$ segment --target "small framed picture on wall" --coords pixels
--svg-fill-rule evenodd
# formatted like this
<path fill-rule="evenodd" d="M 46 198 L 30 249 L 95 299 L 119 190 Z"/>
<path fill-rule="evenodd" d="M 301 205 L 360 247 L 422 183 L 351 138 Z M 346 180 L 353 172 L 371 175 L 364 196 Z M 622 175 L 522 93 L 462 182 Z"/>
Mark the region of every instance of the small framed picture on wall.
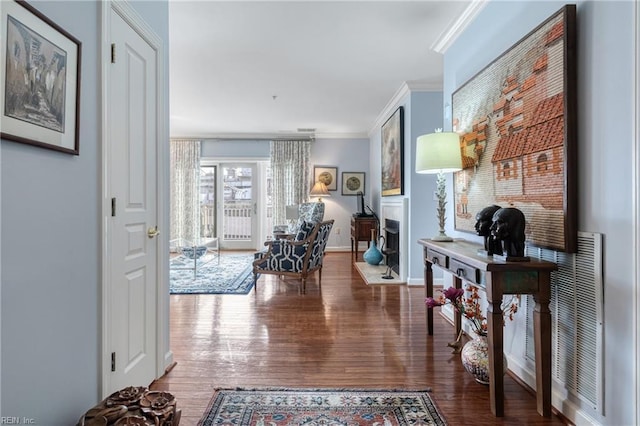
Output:
<path fill-rule="evenodd" d="M 314 182 L 320 181 L 325 184 L 329 191 L 337 191 L 337 167 L 321 166 L 314 166 Z"/>
<path fill-rule="evenodd" d="M 365 189 L 365 172 L 342 172 L 342 195 L 356 195 L 360 192 L 364 193 Z"/>

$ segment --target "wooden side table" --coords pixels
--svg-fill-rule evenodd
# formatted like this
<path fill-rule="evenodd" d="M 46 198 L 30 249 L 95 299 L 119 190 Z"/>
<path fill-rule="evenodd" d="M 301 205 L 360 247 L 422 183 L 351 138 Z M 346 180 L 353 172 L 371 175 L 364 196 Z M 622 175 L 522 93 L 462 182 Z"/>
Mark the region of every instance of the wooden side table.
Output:
<path fill-rule="evenodd" d="M 371 229 L 377 229 L 377 220 L 373 217 L 356 217 L 352 216 L 351 221 L 351 252 L 353 257 L 355 247 L 355 261 L 358 261 L 358 247 L 360 241 L 366 241 L 369 248 L 371 239 Z"/>
<path fill-rule="evenodd" d="M 501 306 L 503 294 L 532 294 L 535 302 L 534 323 L 537 412 L 543 416 L 551 417 L 551 314 L 549 309 L 550 295 L 550 272 L 557 270 L 557 264 L 532 258 L 527 262 L 508 262 L 477 254 L 479 249 L 483 249 L 481 245 L 462 240 L 451 242 L 438 242 L 427 239 L 421 239 L 417 242 L 424 247 L 425 283 L 425 297 L 433 297 L 433 264 L 454 275 L 454 286 L 461 289 L 462 279 L 485 290 L 488 302 L 487 313 L 488 327 L 490 396 L 491 410 L 495 416 L 504 416 L 503 333 L 503 315 Z M 428 334 L 433 336 L 433 309 L 426 309 L 426 321 Z M 458 312 L 455 317 L 455 332 L 457 337 L 461 328 L 461 316 Z"/>

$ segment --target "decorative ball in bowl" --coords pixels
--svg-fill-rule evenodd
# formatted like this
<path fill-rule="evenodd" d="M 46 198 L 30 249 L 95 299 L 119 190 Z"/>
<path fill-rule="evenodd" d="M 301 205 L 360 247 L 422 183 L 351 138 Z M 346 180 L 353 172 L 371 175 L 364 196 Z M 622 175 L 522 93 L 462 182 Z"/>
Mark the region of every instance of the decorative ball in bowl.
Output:
<path fill-rule="evenodd" d="M 181 248 L 182 254 L 186 257 L 190 259 L 197 259 L 201 257 L 206 253 L 207 249 L 207 247 L 203 246 L 198 246 L 194 247 L 185 247 Z"/>

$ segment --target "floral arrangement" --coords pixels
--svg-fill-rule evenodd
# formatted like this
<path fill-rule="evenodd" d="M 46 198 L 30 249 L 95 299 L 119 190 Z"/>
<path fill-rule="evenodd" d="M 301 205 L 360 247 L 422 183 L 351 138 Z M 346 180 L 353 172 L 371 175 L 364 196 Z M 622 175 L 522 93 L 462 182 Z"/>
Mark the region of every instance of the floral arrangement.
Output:
<path fill-rule="evenodd" d="M 451 286 L 447 289 L 436 299 L 429 297 L 425 300 L 426 306 L 430 309 L 447 304 L 451 304 L 457 312 L 460 312 L 462 316 L 468 320 L 474 332 L 480 335 L 487 335 L 487 322 L 486 317 L 481 309 L 479 292 L 477 287 L 468 284 L 465 289 L 457 289 Z M 503 302 L 502 309 L 504 317 L 513 320 L 514 314 L 518 311 L 519 295 L 513 295 L 510 300 Z"/>

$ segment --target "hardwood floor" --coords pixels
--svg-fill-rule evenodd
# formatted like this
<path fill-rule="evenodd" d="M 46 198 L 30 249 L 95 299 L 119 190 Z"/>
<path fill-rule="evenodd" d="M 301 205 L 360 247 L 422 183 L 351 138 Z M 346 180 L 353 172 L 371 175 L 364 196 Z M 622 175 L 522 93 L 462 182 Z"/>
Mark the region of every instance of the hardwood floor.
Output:
<path fill-rule="evenodd" d="M 453 340 L 453 327 L 436 313 L 434 336 L 426 337 L 424 288 L 411 286 L 366 286 L 353 266 L 349 253 L 328 253 L 325 257 L 321 289 L 318 288 L 317 275 L 307 282 L 307 294 L 299 295 L 297 281 L 269 276 L 259 277 L 256 290 L 246 295 L 174 295 L 170 296 L 171 324 L 171 346 L 177 365 L 167 374 L 153 383 L 150 389 L 171 391 L 183 412 L 181 425 L 195 425 L 204 412 L 216 387 L 274 387 L 433 388 L 432 397 L 450 425 L 505 425 L 564 424 L 556 415 L 549 419 L 537 415 L 535 396 L 509 377 L 505 378 L 505 418 L 496 418 L 490 412 L 488 387 L 477 383 L 463 368 L 458 355 L 452 354 L 446 343 Z"/>

